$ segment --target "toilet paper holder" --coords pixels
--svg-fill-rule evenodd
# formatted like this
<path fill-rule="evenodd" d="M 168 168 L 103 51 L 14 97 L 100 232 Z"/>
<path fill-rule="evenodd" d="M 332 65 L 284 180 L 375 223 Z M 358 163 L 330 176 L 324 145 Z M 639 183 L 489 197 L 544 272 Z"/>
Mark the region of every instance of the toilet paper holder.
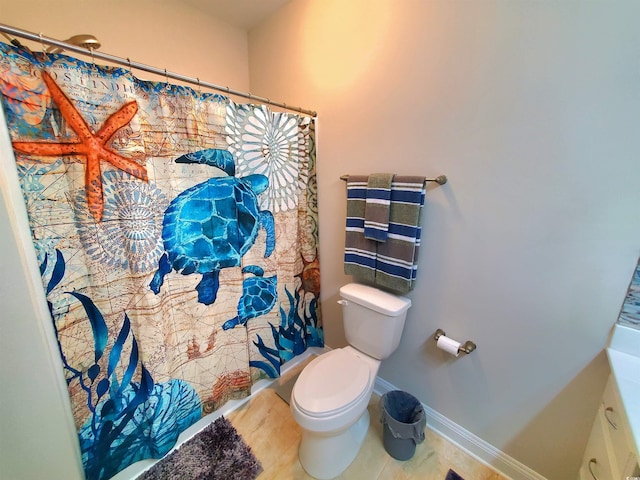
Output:
<path fill-rule="evenodd" d="M 468 340 L 463 344 L 461 344 L 458 350 L 463 353 L 468 354 L 472 353 L 477 347 L 475 343 L 469 340 Z M 446 336 L 446 333 L 440 328 L 436 330 L 434 335 L 434 339 L 436 343 L 441 336 Z"/>

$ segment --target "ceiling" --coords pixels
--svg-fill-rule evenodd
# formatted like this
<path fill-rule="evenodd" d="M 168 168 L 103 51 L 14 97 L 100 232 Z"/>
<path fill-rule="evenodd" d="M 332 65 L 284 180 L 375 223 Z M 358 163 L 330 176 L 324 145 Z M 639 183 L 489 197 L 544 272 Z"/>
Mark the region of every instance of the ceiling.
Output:
<path fill-rule="evenodd" d="M 190 5 L 214 17 L 234 26 L 247 30 L 252 28 L 260 23 L 285 4 L 291 0 L 181 0 L 182 2 Z"/>

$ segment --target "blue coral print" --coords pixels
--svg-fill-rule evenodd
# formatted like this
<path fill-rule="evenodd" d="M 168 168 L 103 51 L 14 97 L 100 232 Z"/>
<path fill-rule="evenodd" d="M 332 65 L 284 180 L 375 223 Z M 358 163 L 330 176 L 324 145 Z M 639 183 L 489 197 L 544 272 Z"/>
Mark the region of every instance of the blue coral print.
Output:
<path fill-rule="evenodd" d="M 201 418 L 201 406 L 199 398 L 193 387 L 178 379 L 156 385 L 151 375 L 140 360 L 137 342 L 131 331 L 129 317 L 125 314 L 119 334 L 113 342 L 109 342 L 108 330 L 102 313 L 88 296 L 75 292 L 68 292 L 82 304 L 93 332 L 94 346 L 94 363 L 85 370 L 69 364 L 59 342 L 60 352 L 67 375 L 67 383 L 77 382 L 86 395 L 86 405 L 92 414 L 79 431 L 79 438 L 83 464 L 88 480 L 105 480 L 135 462 L 147 458 L 159 458 L 169 451 L 176 441 L 179 433 Z M 55 261 L 47 287 L 48 294 L 62 281 L 65 271 L 65 261 L 61 252 L 57 250 Z M 123 366 L 123 350 L 128 342 L 130 350 L 127 364 Z M 105 372 L 103 359 L 108 343 L 112 343 Z M 40 267 L 41 272 L 47 271 L 48 256 Z M 139 369 L 141 381 L 134 381 L 134 376 Z M 121 375 L 116 374 L 121 368 L 125 372 Z"/>

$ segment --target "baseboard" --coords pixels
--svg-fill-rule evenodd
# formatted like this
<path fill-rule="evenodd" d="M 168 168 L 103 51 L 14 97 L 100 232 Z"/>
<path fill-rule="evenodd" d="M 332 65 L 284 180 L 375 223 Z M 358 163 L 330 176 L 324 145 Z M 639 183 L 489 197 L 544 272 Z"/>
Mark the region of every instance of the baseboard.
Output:
<path fill-rule="evenodd" d="M 427 418 L 427 427 L 441 435 L 482 463 L 497 471 L 502 475 L 513 480 L 546 480 L 546 478 L 531 469 L 455 423 L 443 415 L 424 404 L 423 405 Z M 375 394 L 382 395 L 397 388 L 385 380 L 377 376 L 374 388 Z"/>

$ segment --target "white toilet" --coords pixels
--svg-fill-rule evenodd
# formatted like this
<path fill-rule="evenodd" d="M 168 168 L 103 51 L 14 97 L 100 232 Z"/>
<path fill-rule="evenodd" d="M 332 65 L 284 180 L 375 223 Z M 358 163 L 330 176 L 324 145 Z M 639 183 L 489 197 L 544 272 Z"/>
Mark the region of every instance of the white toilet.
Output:
<path fill-rule="evenodd" d="M 355 458 L 363 442 L 369 426 L 369 416 L 367 408 L 373 389 L 380 361 L 388 357 L 398 346 L 404 325 L 407 311 L 411 304 L 409 299 L 393 295 L 365 285 L 350 283 L 340 289 L 344 328 L 349 346 L 323 354 L 309 363 L 300 374 L 292 390 L 290 406 L 294 418 L 303 430 L 299 453 L 300 462 L 308 474 L 320 480 L 331 479 L 342 473 Z"/>

